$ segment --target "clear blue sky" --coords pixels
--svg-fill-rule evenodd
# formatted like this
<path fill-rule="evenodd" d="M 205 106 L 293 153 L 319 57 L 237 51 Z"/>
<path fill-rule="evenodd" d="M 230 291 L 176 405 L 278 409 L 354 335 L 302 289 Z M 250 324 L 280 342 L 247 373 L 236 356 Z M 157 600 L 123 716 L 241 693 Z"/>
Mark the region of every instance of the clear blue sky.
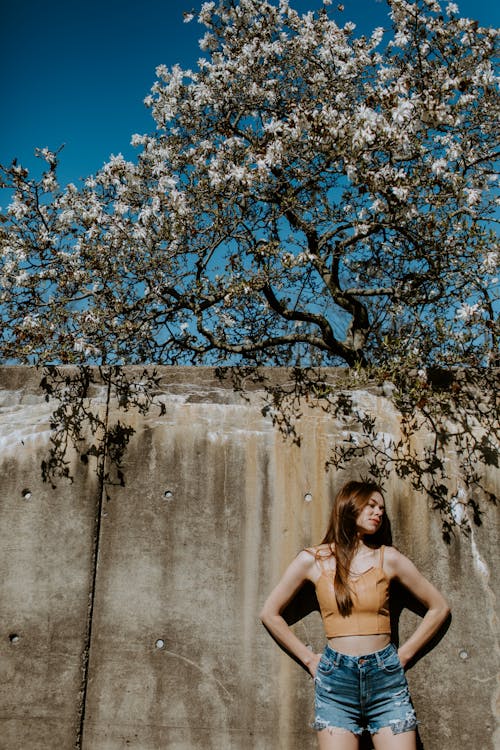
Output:
<path fill-rule="evenodd" d="M 130 158 L 134 151 L 129 144 L 132 133 L 153 131 L 154 123 L 143 101 L 155 79 L 155 67 L 160 64 L 170 66 L 177 62 L 184 67 L 194 67 L 200 55 L 198 40 L 205 29 L 195 22 L 183 24 L 183 11 L 198 10 L 201 3 L 197 0 L 27 0 L 0 0 L 0 85 L 2 108 L 0 124 L 0 163 L 8 163 L 15 157 L 29 169 L 34 165 L 33 152 L 36 146 L 56 149 L 63 143 L 60 178 L 63 182 L 74 181 L 96 172 L 112 153 L 121 152 Z M 387 23 L 387 4 L 378 0 L 342 0 L 345 7 L 342 18 L 355 21 L 364 31 Z M 483 25 L 500 26 L 500 4 L 487 0 L 456 0 L 462 15 L 476 18 Z M 320 8 L 322 0 L 292 0 L 292 5 L 301 11 Z"/>

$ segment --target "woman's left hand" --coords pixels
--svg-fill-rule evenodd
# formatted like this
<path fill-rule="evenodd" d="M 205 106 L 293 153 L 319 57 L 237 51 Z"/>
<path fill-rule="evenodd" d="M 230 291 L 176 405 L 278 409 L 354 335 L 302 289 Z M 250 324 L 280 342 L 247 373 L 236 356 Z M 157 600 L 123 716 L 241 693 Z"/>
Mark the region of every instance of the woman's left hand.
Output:
<path fill-rule="evenodd" d="M 311 655 L 311 659 L 306 666 L 310 673 L 313 678 L 315 678 L 318 665 L 321 659 L 322 653 L 314 653 Z"/>
<path fill-rule="evenodd" d="M 408 658 L 404 656 L 401 649 L 398 649 L 398 657 L 403 668 L 405 671 L 409 660 Z"/>

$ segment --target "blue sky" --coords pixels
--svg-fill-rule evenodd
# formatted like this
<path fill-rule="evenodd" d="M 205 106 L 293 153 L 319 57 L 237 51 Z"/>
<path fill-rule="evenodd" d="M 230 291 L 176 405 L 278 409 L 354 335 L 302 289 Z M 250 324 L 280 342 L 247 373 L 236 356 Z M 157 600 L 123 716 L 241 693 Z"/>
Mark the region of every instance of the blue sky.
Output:
<path fill-rule="evenodd" d="M 0 122 L 0 163 L 8 163 L 15 157 L 30 169 L 34 163 L 33 153 L 36 146 L 56 149 L 63 144 L 60 177 L 63 182 L 74 181 L 96 172 L 112 153 L 121 152 L 130 158 L 134 151 L 129 145 L 132 133 L 153 131 L 154 123 L 143 101 L 155 79 L 155 67 L 160 64 L 193 67 L 201 54 L 197 43 L 204 29 L 196 23 L 183 24 L 183 11 L 198 9 L 201 3 L 197 0 L 85 0 L 0 0 L 0 86 L 3 115 Z M 378 0 L 342 0 L 345 7 L 342 18 L 356 21 L 358 28 L 368 31 L 376 26 L 387 24 L 387 4 Z M 456 0 L 462 15 L 474 17 L 483 25 L 500 26 L 500 5 L 488 0 Z M 322 0 L 292 0 L 292 5 L 301 11 L 319 8 Z"/>

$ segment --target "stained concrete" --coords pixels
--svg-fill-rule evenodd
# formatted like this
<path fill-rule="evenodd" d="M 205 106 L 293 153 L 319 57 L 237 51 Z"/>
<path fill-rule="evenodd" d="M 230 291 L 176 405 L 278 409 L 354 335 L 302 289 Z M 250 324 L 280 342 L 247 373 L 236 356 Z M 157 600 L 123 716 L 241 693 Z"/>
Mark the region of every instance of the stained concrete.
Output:
<path fill-rule="evenodd" d="M 0 746 L 3 750 L 37 750 L 73 747 L 80 723 L 82 688 L 82 671 L 87 643 L 89 590 L 91 585 L 94 523 L 98 493 L 94 474 L 73 456 L 68 456 L 75 477 L 73 484 L 63 483 L 55 490 L 41 481 L 40 466 L 47 453 L 50 409 L 38 391 L 39 376 L 33 371 L 14 368 L 0 371 L 0 467 L 2 482 L 0 513 Z"/>
<path fill-rule="evenodd" d="M 125 456 L 125 487 L 108 488 L 110 499 L 104 502 L 91 464 L 85 465 L 69 453 L 74 483 L 59 482 L 55 491 L 40 481 L 40 463 L 48 450 L 50 409 L 38 387 L 40 372 L 27 368 L 0 368 L 0 424 L 2 480 L 0 570 L 0 634 L 2 673 L 0 684 L 0 749 L 5 750 L 68 750 L 79 745 L 85 750 L 216 750 L 303 750 L 317 747 L 312 729 L 312 683 L 307 674 L 277 648 L 258 621 L 259 607 L 287 564 L 302 547 L 321 540 L 333 491 L 348 478 L 344 472 L 324 472 L 324 464 L 341 428 L 323 412 L 305 409 L 300 424 L 301 448 L 285 441 L 261 411 L 261 393 L 254 391 L 247 402 L 205 368 L 165 368 L 157 397 L 164 403 L 164 415 L 154 408 L 144 417 L 131 410 L 119 418 L 136 429 Z M 395 479 L 389 484 L 386 499 L 396 543 L 449 598 L 454 613 L 450 629 L 435 649 L 408 673 L 425 750 L 494 749 L 498 636 L 492 573 L 498 554 L 496 517 L 493 507 L 472 538 L 456 537 L 448 547 L 442 543 L 439 518 L 428 509 L 426 500 Z M 397 435 L 398 416 L 384 397 L 360 392 L 355 398 L 382 420 L 381 430 Z M 319 615 L 314 612 L 294 626 L 299 636 L 319 651 L 324 641 Z M 415 626 L 417 616 L 406 610 L 399 621 L 401 638 Z M 499 471 L 490 469 L 486 481 L 498 496 Z M 103 393 L 96 392 L 94 407 L 102 409 Z M 99 534 L 96 539 L 96 511 L 101 507 Z M 118 418 L 113 405 L 111 420 Z"/>

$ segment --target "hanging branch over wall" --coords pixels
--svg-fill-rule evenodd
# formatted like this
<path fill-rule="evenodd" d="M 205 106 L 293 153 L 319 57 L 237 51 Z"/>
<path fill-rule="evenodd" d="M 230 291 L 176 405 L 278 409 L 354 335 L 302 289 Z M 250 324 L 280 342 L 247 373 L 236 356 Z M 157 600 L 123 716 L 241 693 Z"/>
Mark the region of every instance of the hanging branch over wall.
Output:
<path fill-rule="evenodd" d="M 394 473 L 426 497 L 430 507 L 440 514 L 444 541 L 449 542 L 456 529 L 468 533 L 471 521 L 479 526 L 487 506 L 497 502 L 484 477 L 489 467 L 499 468 L 500 444 L 498 373 L 492 371 L 475 373 L 469 371 L 413 373 L 411 382 L 394 372 L 388 381 L 388 373 L 315 368 L 291 368 L 277 371 L 271 368 L 229 367 L 213 371 L 223 387 L 230 387 L 249 402 L 251 393 L 258 391 L 263 415 L 268 417 L 286 440 L 301 446 L 301 418 L 311 409 L 326 415 L 338 425 L 338 434 L 344 438 L 333 445 L 325 467 L 350 472 L 353 466 L 362 466 L 362 478 L 384 484 Z M 48 401 L 54 399 L 57 405 L 52 417 L 49 454 L 42 464 L 42 477 L 53 485 L 61 479 L 71 479 L 70 452 L 75 449 L 84 463 L 94 462 L 96 474 L 109 500 L 108 487 L 125 486 L 124 456 L 135 429 L 126 423 L 126 413 L 136 410 L 145 417 L 154 409 L 161 418 L 166 412 L 165 404 L 158 396 L 164 393 L 161 371 L 117 367 L 45 368 L 41 384 Z M 381 423 L 380 412 L 370 413 L 362 392 L 387 400 L 387 407 L 400 415 L 400 433 L 389 438 Z M 450 466 L 456 471 L 457 462 L 448 459 L 457 455 L 460 476 L 450 475 Z M 123 416 L 110 422 L 109 413 Z"/>
<path fill-rule="evenodd" d="M 93 367 L 87 366 L 66 368 L 52 366 L 44 368 L 40 385 L 47 401 L 54 401 L 56 406 L 52 414 L 50 426 L 51 430 L 50 445 L 47 458 L 43 460 L 41 467 L 43 481 L 48 482 L 55 488 L 57 480 L 64 479 L 72 481 L 70 456 L 73 449 L 84 464 L 94 461 L 96 474 L 106 496 L 109 500 L 108 487 L 125 486 L 123 461 L 129 443 L 136 429 L 120 420 L 110 421 L 110 406 L 115 407 L 112 414 L 134 410 L 145 416 L 155 404 L 154 398 L 157 393 L 160 379 L 156 372 L 144 370 L 137 378 L 130 378 L 124 369 L 118 366 L 110 367 Z M 160 416 L 164 414 L 164 405 L 160 403 L 157 407 Z"/>
<path fill-rule="evenodd" d="M 444 541 L 449 543 L 455 530 L 470 531 L 470 517 L 475 525 L 481 525 L 483 512 L 491 504 L 497 505 L 497 498 L 488 487 L 485 475 L 489 467 L 500 468 L 499 371 L 490 370 L 454 372 L 434 369 L 411 373 L 337 369 L 331 372 L 316 368 L 294 368 L 285 383 L 273 384 L 264 371 L 254 371 L 250 368 L 222 368 L 218 375 L 241 393 L 257 387 L 263 391 L 263 413 L 270 417 L 285 439 L 301 444 L 301 419 L 305 409 L 319 409 L 339 424 L 339 433 L 346 436 L 333 446 L 325 468 L 349 471 L 354 462 L 365 466 L 363 478 L 383 485 L 394 473 L 427 498 L 431 508 L 440 514 Z M 400 434 L 388 438 L 381 425 L 382 419 L 360 404 L 359 391 L 366 391 L 388 401 L 388 407 L 400 414 Z M 459 477 L 450 474 L 450 456 L 458 456 Z"/>

